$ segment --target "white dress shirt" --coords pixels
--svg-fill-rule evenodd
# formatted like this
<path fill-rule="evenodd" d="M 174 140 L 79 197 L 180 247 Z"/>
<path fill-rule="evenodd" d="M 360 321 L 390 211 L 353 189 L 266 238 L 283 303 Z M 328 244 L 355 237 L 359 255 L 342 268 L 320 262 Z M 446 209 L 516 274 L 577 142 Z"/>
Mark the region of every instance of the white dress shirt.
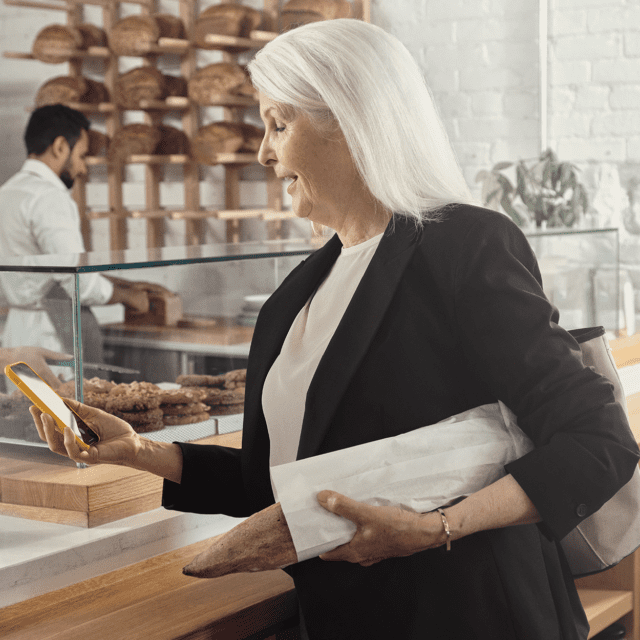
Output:
<path fill-rule="evenodd" d="M 85 251 L 80 229 L 80 218 L 77 206 L 63 182 L 48 166 L 39 160 L 27 159 L 19 172 L 0 187 L 0 257 L 25 256 L 25 264 L 38 264 L 38 256 L 45 254 L 62 254 L 58 263 L 73 265 L 76 261 L 76 254 Z M 42 310 L 41 301 L 55 280 L 71 295 L 74 282 L 73 276 L 51 276 L 39 274 L 0 272 L 0 282 L 7 301 L 11 307 L 2 338 L 2 347 L 31 345 L 60 350 L 62 345 L 46 312 Z M 112 298 L 114 284 L 99 274 L 83 274 L 80 279 L 80 301 L 82 305 L 105 304 Z"/>

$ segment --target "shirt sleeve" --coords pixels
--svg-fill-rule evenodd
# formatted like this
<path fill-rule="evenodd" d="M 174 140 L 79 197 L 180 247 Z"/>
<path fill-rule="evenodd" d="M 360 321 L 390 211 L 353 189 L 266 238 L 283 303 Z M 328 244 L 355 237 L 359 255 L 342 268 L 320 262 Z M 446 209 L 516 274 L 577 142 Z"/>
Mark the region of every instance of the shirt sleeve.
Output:
<path fill-rule="evenodd" d="M 454 278 L 455 316 L 464 349 L 471 367 L 495 397 L 502 401 L 516 414 L 520 428 L 535 442 L 534 450 L 505 466 L 535 505 L 543 520 L 545 533 L 561 539 L 581 521 L 593 513 L 631 478 L 640 454 L 630 431 L 624 409 L 614 400 L 612 383 L 583 365 L 579 346 L 559 324 L 559 314 L 543 293 L 536 259 L 523 233 L 505 217 L 503 222 L 497 217 L 490 228 L 472 225 L 467 230 Z"/>

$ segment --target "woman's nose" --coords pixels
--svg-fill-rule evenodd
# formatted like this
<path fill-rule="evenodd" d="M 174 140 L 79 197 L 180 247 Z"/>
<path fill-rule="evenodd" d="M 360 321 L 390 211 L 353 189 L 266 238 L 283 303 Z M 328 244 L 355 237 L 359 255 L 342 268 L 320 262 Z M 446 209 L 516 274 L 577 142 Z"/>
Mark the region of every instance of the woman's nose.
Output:
<path fill-rule="evenodd" d="M 258 153 L 258 162 L 264 166 L 270 166 L 275 164 L 276 160 L 275 155 L 271 146 L 268 141 L 266 133 L 261 143 Z"/>

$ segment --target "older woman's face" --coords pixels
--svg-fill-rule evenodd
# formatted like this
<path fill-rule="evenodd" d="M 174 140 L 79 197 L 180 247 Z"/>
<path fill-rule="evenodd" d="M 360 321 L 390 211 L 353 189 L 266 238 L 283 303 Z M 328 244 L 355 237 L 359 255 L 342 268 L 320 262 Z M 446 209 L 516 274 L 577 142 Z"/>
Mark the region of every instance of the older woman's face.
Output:
<path fill-rule="evenodd" d="M 286 191 L 292 196 L 293 209 L 297 216 L 307 218 L 335 229 L 349 203 L 354 184 L 359 178 L 345 139 L 340 130 L 322 135 L 305 116 L 293 114 L 289 108 L 261 94 L 260 99 L 260 113 L 265 125 L 265 135 L 258 154 L 260 164 L 273 167 L 279 177 L 293 179 Z"/>

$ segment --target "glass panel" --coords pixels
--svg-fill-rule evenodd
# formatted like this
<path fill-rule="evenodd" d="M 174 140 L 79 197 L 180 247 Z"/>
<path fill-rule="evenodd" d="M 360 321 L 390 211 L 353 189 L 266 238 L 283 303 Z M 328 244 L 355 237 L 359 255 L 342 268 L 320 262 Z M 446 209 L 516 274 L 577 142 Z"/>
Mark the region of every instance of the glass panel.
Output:
<path fill-rule="evenodd" d="M 602 229 L 598 230 L 563 231 L 549 231 L 527 234 L 530 243 L 539 261 L 545 293 L 560 312 L 560 325 L 567 329 L 602 325 L 609 331 L 617 335 L 621 329 L 623 320 L 620 313 L 620 301 L 621 279 L 626 275 L 619 272 L 618 239 L 618 229 Z"/>

